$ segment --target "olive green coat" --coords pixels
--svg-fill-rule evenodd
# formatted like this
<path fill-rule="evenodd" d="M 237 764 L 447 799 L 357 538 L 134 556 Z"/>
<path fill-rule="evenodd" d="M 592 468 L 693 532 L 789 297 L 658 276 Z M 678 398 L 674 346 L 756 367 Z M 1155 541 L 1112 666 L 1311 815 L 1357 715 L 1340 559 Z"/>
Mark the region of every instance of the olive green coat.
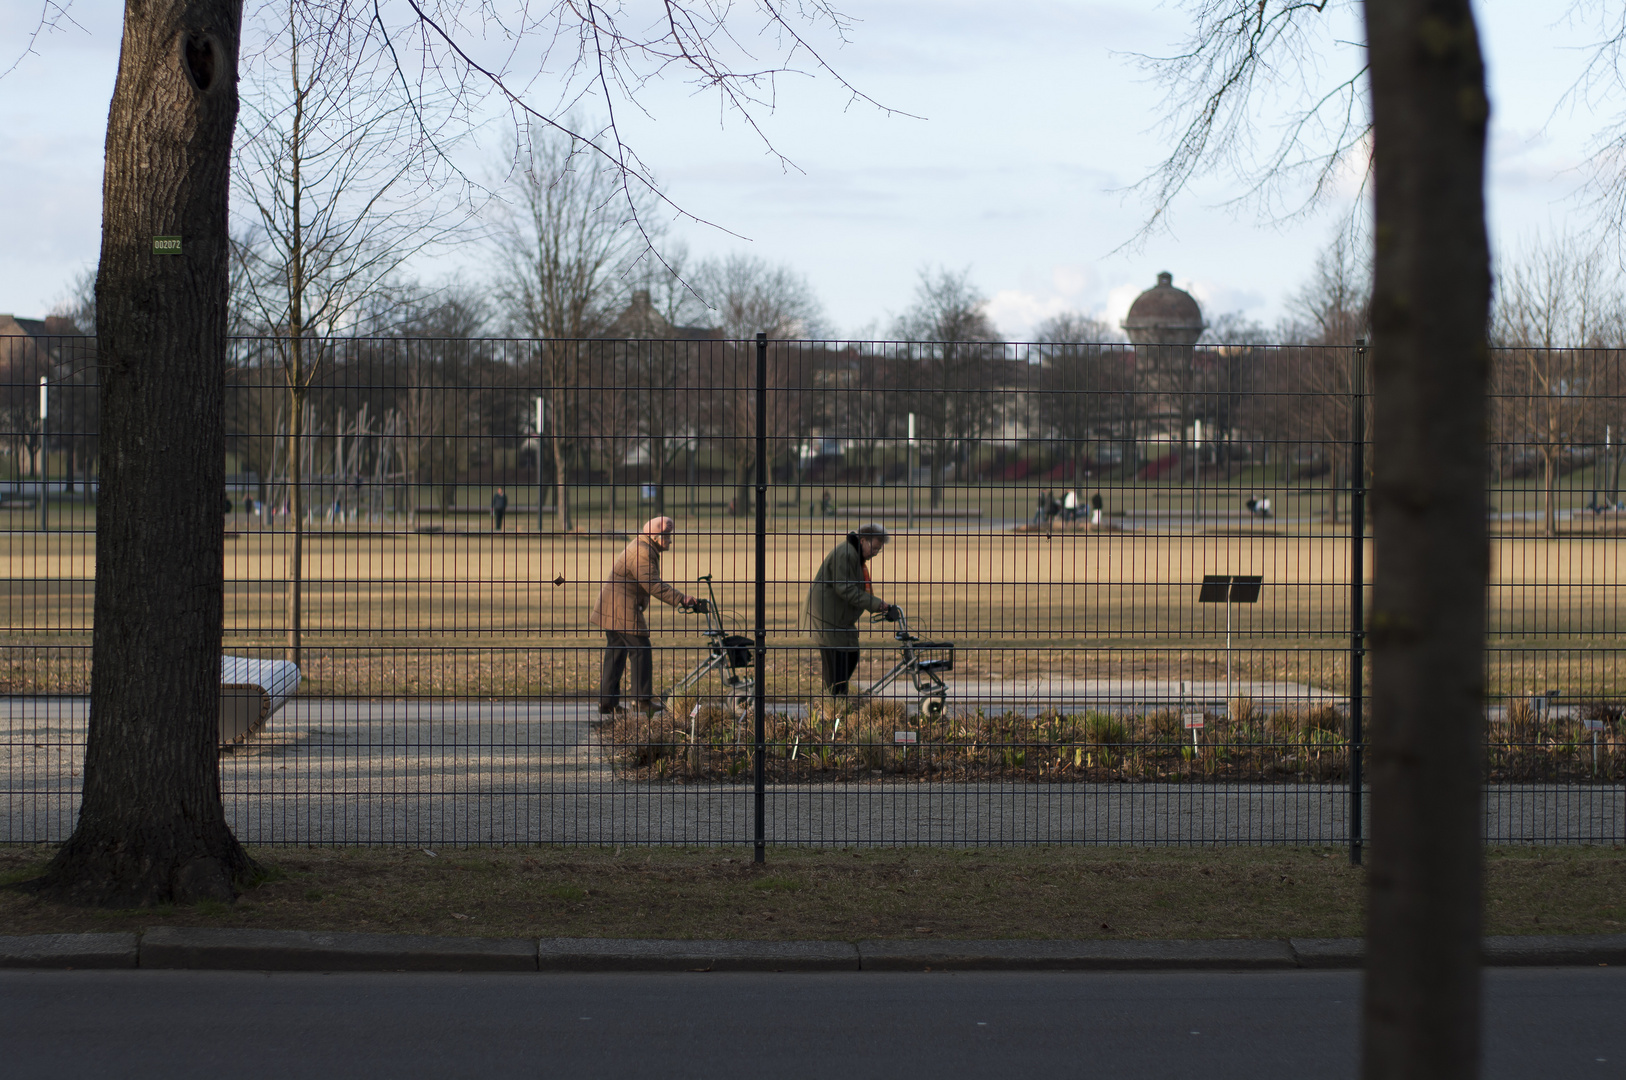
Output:
<path fill-rule="evenodd" d="M 863 560 L 857 544 L 850 539 L 845 539 L 827 555 L 819 569 L 806 598 L 805 619 L 819 646 L 827 648 L 857 648 L 859 644 L 857 621 L 863 612 L 879 613 L 887 610 L 887 603 L 865 589 Z"/>

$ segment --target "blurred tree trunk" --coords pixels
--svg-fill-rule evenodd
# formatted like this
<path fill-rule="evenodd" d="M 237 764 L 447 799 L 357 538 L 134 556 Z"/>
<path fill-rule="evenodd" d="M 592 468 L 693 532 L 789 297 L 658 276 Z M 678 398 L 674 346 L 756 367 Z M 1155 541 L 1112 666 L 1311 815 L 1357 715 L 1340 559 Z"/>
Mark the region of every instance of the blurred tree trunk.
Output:
<path fill-rule="evenodd" d="M 1371 1080 L 1439 1079 L 1477 1076 L 1480 1047 L 1480 938 L 1485 602 L 1487 579 L 1485 444 L 1490 278 L 1483 195 L 1488 100 L 1470 0 L 1365 0 L 1375 143 L 1374 407 L 1375 411 L 1374 540 L 1380 562 L 1372 609 L 1371 858 L 1363 1071 Z"/>
<path fill-rule="evenodd" d="M 228 274 L 227 205 L 231 143 L 237 110 L 236 69 L 241 11 L 237 0 L 131 3 L 126 8 L 118 77 L 110 110 L 105 158 L 103 236 L 96 292 L 100 379 L 101 485 L 97 523 L 92 681 L 83 794 L 78 824 L 39 884 L 45 894 L 77 902 L 122 906 L 228 899 L 253 864 L 232 835 L 223 814 L 217 768 L 222 622 L 224 449 L 223 412 Z M 154 255 L 154 236 L 182 236 L 180 255 Z"/>

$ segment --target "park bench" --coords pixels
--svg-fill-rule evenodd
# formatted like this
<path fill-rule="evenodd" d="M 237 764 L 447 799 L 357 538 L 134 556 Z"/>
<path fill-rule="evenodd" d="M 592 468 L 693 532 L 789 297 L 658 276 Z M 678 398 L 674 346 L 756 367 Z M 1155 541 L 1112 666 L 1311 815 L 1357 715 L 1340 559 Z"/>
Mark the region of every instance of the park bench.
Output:
<path fill-rule="evenodd" d="M 31 509 L 37 506 L 37 498 L 14 492 L 6 491 L 0 493 L 0 510 L 14 510 Z"/>
<path fill-rule="evenodd" d="M 220 745 L 224 746 L 239 742 L 258 731 L 297 691 L 301 680 L 300 668 L 289 661 L 223 656 L 221 673 Z"/>

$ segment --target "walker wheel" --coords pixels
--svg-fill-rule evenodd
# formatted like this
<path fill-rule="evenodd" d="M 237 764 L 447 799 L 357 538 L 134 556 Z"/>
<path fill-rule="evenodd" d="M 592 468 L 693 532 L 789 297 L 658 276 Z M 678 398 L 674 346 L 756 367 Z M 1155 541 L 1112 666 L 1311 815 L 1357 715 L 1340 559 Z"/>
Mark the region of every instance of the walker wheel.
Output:
<path fill-rule="evenodd" d="M 934 696 L 922 700 L 920 708 L 922 717 L 932 721 L 941 718 L 944 713 L 946 704 L 945 697 L 941 696 Z"/>
<path fill-rule="evenodd" d="M 735 694 L 729 701 L 731 708 L 737 717 L 744 718 L 750 714 L 753 706 L 753 697 L 746 694 Z"/>

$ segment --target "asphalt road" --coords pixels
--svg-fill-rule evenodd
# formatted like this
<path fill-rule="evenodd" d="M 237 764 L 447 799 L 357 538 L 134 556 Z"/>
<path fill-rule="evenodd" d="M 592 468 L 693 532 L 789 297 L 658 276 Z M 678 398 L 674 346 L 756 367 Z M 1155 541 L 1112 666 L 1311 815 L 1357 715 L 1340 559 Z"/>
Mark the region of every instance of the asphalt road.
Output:
<path fill-rule="evenodd" d="M 8 1076 L 182 1078 L 323 1076 L 374 1077 L 825 1077 L 1095 1076 L 1121 1078 L 1335 1078 L 1356 1076 L 1360 977 L 1356 972 L 1190 973 L 978 973 L 485 975 L 0 971 L 0 1056 Z M 1485 1078 L 1626 1076 L 1626 970 L 1619 968 L 1486 970 Z"/>

